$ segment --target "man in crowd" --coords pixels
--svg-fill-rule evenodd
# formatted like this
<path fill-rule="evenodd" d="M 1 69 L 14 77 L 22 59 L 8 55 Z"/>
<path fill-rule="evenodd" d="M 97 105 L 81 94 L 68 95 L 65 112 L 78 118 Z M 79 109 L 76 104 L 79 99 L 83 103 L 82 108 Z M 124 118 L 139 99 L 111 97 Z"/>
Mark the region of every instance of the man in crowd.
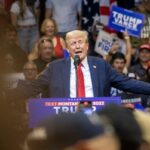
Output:
<path fill-rule="evenodd" d="M 46 2 L 46 12 L 45 17 L 47 18 L 51 18 L 51 17 L 56 21 L 58 28 L 58 34 L 63 37 L 65 37 L 65 34 L 69 31 L 77 29 L 79 26 L 80 28 L 81 20 L 81 7 L 82 1 L 80 0 L 48 0 Z"/>
<path fill-rule="evenodd" d="M 150 44 L 142 44 L 139 49 L 139 57 L 138 55 L 139 59 L 139 63 L 138 63 L 130 68 L 129 71 L 130 72 L 136 73 L 134 74 L 141 80 L 143 80 L 144 76 L 145 77 L 147 69 L 148 69 L 148 63 L 150 59 Z"/>

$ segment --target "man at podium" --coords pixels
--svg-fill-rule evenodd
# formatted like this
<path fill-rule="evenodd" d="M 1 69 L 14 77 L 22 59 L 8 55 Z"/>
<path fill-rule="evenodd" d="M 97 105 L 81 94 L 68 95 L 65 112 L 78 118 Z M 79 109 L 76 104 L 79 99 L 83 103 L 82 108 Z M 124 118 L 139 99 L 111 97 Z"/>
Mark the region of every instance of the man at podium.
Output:
<path fill-rule="evenodd" d="M 61 98 L 66 97 L 95 97 L 110 96 L 110 87 L 114 87 L 121 90 L 136 93 L 148 95 L 150 94 L 150 84 L 140 81 L 134 80 L 136 79 L 131 79 L 123 75 L 118 73 L 104 60 L 100 58 L 96 57 L 88 56 L 89 43 L 88 42 L 88 35 L 86 31 L 74 30 L 75 31 L 68 32 L 66 36 L 66 40 L 67 48 L 70 54 L 70 58 L 65 58 L 51 62 L 44 71 L 40 74 L 38 78 L 31 83 L 31 85 L 22 89 L 17 89 L 17 95 L 23 96 L 25 98 L 37 95 L 37 93 L 41 93 L 44 88 L 48 86 L 49 92 L 49 97 L 57 97 Z"/>

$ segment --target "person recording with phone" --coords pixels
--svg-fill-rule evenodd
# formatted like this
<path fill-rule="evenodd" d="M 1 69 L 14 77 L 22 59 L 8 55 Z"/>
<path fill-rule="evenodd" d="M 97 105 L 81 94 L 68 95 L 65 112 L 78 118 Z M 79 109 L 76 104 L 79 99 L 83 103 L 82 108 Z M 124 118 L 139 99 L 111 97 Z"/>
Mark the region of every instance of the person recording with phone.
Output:
<path fill-rule="evenodd" d="M 38 77 L 38 78 L 31 83 L 30 86 L 26 87 L 23 89 L 18 89 L 17 96 L 29 97 L 41 92 L 44 87 L 48 85 L 49 91 L 49 97 L 55 97 L 62 98 L 69 97 L 73 98 L 78 97 L 95 97 L 110 96 L 110 90 L 112 86 L 125 91 L 136 93 L 150 95 L 150 84 L 130 78 L 119 73 L 114 69 L 104 60 L 98 57 L 88 56 L 89 43 L 88 42 L 88 35 L 86 31 L 74 30 L 67 33 L 66 38 L 67 49 L 69 50 L 70 56 L 69 58 L 65 58 L 51 62 L 47 67 Z M 77 65 L 75 62 L 78 58 Z"/>

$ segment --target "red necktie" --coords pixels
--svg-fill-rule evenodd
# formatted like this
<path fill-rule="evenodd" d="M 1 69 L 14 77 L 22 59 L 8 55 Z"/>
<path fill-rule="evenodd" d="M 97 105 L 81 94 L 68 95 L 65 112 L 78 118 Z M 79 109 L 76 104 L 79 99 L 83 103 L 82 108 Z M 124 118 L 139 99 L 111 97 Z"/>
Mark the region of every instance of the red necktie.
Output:
<path fill-rule="evenodd" d="M 81 67 L 83 65 L 79 64 L 79 66 L 77 68 L 77 79 L 78 77 L 77 82 L 77 97 L 85 97 L 85 91 L 84 78 L 83 73 Z"/>

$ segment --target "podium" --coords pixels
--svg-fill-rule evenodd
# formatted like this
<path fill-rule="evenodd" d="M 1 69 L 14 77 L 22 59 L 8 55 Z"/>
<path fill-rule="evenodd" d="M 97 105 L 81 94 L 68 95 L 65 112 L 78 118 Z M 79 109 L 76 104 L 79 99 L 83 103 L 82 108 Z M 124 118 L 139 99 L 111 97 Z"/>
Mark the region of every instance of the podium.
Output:
<path fill-rule="evenodd" d="M 44 120 L 45 119 L 51 115 L 55 115 L 64 112 L 68 112 L 75 113 L 77 110 L 77 105 L 82 101 L 88 101 L 92 102 L 92 109 L 93 111 L 97 111 L 102 108 L 106 105 L 112 103 L 120 105 L 121 103 L 121 98 L 119 97 L 96 97 L 92 98 L 37 98 L 29 99 L 28 103 L 27 104 L 29 116 L 29 127 L 32 128 L 36 127 L 40 121 Z"/>

